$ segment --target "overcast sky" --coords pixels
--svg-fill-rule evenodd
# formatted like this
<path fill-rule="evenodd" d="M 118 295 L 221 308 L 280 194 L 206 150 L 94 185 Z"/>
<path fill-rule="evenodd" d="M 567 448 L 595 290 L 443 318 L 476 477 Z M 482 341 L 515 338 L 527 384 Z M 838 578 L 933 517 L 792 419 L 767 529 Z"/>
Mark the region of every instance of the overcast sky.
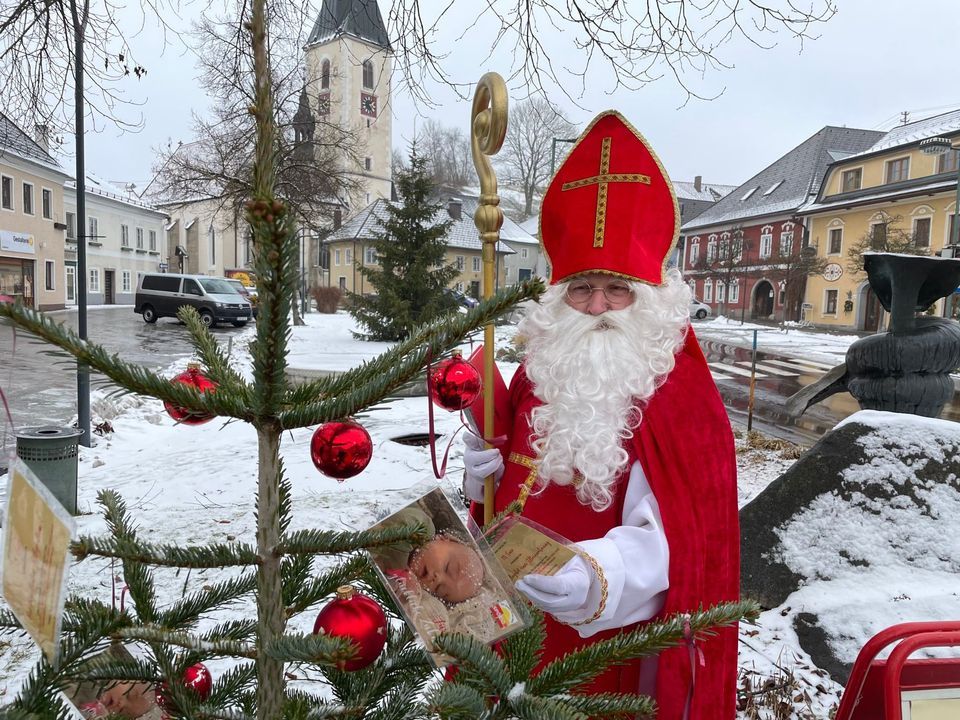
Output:
<path fill-rule="evenodd" d="M 692 99 L 682 107 L 686 95 L 669 76 L 640 90 L 609 93 L 609 77 L 600 72 L 591 77 L 590 88 L 575 105 L 558 92 L 551 97 L 576 124 L 585 125 L 596 113 L 612 107 L 622 112 L 649 140 L 674 180 L 687 181 L 700 174 L 706 182 L 739 185 L 827 124 L 885 130 L 898 123 L 901 111 L 909 111 L 912 120 L 960 107 L 960 52 L 960 3 L 955 0 L 837 0 L 837 15 L 816 30 L 820 38 L 801 47 L 784 35 L 774 38 L 779 44 L 769 51 L 741 41 L 720 51 L 731 68 L 685 79 L 703 95 L 723 94 L 710 101 Z M 150 72 L 139 84 L 131 82 L 129 96 L 143 102 L 144 129 L 137 133 L 121 133 L 111 126 L 87 137 L 87 169 L 113 181 L 135 181 L 141 188 L 149 178 L 156 149 L 171 141 L 190 141 L 190 110 L 205 110 L 208 101 L 196 86 L 192 53 L 181 48 L 167 47 L 161 56 L 158 41 L 148 31 L 138 39 L 137 58 Z M 432 108 L 419 106 L 403 94 L 394 98 L 393 146 L 405 148 L 424 116 L 468 129 L 470 105 L 440 86 L 430 89 L 439 106 Z M 470 36 L 452 44 L 448 66 L 459 79 L 479 78 L 484 71 L 509 72 L 507 51 L 494 53 L 488 60 L 489 36 L 478 46 Z M 558 56 L 574 52 L 560 38 L 555 38 Z M 512 87 L 511 100 L 523 95 L 521 88 Z M 380 0 L 381 9 L 386 16 L 387 0 Z M 72 168 L 72 158 L 63 163 Z"/>

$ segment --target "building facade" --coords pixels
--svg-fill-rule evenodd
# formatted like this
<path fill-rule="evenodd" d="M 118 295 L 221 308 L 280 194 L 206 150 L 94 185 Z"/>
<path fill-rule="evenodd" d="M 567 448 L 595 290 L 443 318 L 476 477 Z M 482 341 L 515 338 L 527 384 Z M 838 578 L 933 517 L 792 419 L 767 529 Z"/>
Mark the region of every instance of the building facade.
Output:
<path fill-rule="evenodd" d="M 329 261 L 324 284 L 339 287 L 342 291 L 363 294 L 375 293 L 374 289 L 358 269 L 357 265 L 377 265 L 377 257 L 374 242 L 377 235 L 383 231 L 383 223 L 387 217 L 387 201 L 379 198 L 327 237 L 325 241 L 325 256 Z M 453 221 L 447 237 L 445 264 L 457 266 L 460 274 L 449 284 L 452 288 L 478 299 L 482 291 L 482 243 L 474 223 L 471 207 L 475 210 L 477 197 L 451 199 L 436 215 L 436 222 Z M 504 287 L 507 283 L 505 256 L 515 253 L 502 240 L 495 255 L 497 287 Z"/>
<path fill-rule="evenodd" d="M 45 148 L 0 112 L 0 294 L 20 300 L 26 305 L 41 310 L 63 309 L 70 277 L 66 270 L 64 207 L 64 184 L 70 177 Z"/>
<path fill-rule="evenodd" d="M 823 275 L 810 278 L 806 296 L 812 321 L 818 325 L 869 331 L 883 329 L 884 311 L 868 284 L 865 272 L 854 270 L 854 258 L 864 250 L 883 249 L 886 242 L 909 242 L 922 254 L 942 253 L 950 244 L 953 226 L 957 217 L 956 196 L 960 157 L 960 150 L 954 149 L 942 154 L 927 154 L 925 139 L 942 138 L 955 144 L 960 142 L 960 109 L 894 128 L 863 152 L 843 158 L 830 165 L 815 201 L 802 211 L 810 230 L 810 243 L 829 264 Z M 956 293 L 936 307 L 938 314 L 953 315 L 960 306 L 960 297 Z"/>
<path fill-rule="evenodd" d="M 133 304 L 139 278 L 143 273 L 163 270 L 166 257 L 166 213 L 141 202 L 135 195 L 89 175 L 86 182 L 86 281 L 87 301 L 89 305 Z M 65 301 L 68 306 L 77 303 L 76 283 L 77 261 L 76 183 L 70 181 L 65 190 L 67 260 L 66 271 L 69 278 L 65 290 Z"/>
<path fill-rule="evenodd" d="M 324 0 L 305 49 L 306 90 L 312 113 L 318 124 L 317 132 L 322 132 L 325 122 L 349 133 L 348 142 L 354 151 L 341 153 L 344 167 L 358 179 L 358 189 L 350 199 L 352 208 L 362 208 L 378 198 L 391 199 L 392 115 L 391 98 L 392 50 L 376 0 Z"/>
<path fill-rule="evenodd" d="M 865 150 L 882 136 L 882 132 L 828 126 L 819 131 L 682 226 L 681 232 L 686 238 L 681 269 L 696 297 L 711 306 L 715 313 L 741 319 L 796 321 L 803 319 L 806 276 L 802 271 L 801 251 L 809 236 L 798 210 L 816 196 L 826 167 L 837 158 Z"/>

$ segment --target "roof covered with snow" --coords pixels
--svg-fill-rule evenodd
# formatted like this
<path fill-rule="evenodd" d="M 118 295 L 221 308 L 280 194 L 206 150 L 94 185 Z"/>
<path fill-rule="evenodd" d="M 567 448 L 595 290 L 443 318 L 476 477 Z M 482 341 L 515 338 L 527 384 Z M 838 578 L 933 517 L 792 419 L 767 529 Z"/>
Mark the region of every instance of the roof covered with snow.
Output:
<path fill-rule="evenodd" d="M 307 42 L 308 45 L 323 43 L 342 36 L 351 36 L 387 50 L 391 49 L 388 35 L 376 0 L 324 0 L 319 14 Z"/>
<path fill-rule="evenodd" d="M 129 205 L 165 216 L 166 213 L 140 199 L 134 191 L 134 187 L 131 183 L 124 187 L 112 182 L 103 179 L 91 173 L 86 173 L 86 179 L 85 190 L 87 194 L 94 194 L 120 203 Z M 70 180 L 65 185 L 71 197 L 75 198 L 76 192 L 76 180 Z"/>
<path fill-rule="evenodd" d="M 694 219 L 683 226 L 683 231 L 736 222 L 752 218 L 794 211 L 816 194 L 826 169 L 834 160 L 831 153 L 851 153 L 860 152 L 876 143 L 885 133 L 878 131 L 828 126 L 822 129 L 754 176 L 739 186 Z"/>
<path fill-rule="evenodd" d="M 60 173 L 68 177 L 69 175 L 53 156 L 3 113 L 0 111 L 0 154 L 9 153 Z"/>
<path fill-rule="evenodd" d="M 698 191 L 695 182 L 674 181 L 673 184 L 677 198 L 685 200 L 697 200 L 711 202 L 716 202 L 730 193 L 735 190 L 737 186 L 731 185 L 724 185 L 712 183 L 701 183 Z"/>
<path fill-rule="evenodd" d="M 346 222 L 341 227 L 326 238 L 326 242 L 333 242 L 357 239 L 372 239 L 379 233 L 383 232 L 383 224 L 388 216 L 387 207 L 388 201 L 381 198 L 374 201 Z M 447 246 L 475 250 L 482 250 L 482 243 L 473 219 L 479 200 L 476 196 L 463 195 L 459 198 L 462 204 L 460 219 L 453 222 L 447 236 Z M 500 234 L 501 240 L 536 243 L 535 239 L 513 222 L 505 217 Z M 438 223 L 451 219 L 445 202 L 435 215 L 434 222 Z M 510 254 L 515 252 L 500 242 L 497 251 Z"/>
<path fill-rule="evenodd" d="M 892 129 L 885 134 L 873 145 L 858 155 L 866 155 L 916 143 L 927 138 L 954 134 L 960 132 L 960 109 L 958 109 L 928 118 L 898 126 Z"/>

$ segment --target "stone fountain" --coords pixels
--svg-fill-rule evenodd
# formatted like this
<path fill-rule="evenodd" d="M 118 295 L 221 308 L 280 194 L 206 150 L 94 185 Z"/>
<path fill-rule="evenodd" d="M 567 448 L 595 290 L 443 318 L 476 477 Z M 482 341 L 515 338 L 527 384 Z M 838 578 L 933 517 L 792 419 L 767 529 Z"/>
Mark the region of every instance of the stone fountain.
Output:
<path fill-rule="evenodd" d="M 889 330 L 859 339 L 848 348 L 845 361 L 790 398 L 786 408 L 792 416 L 799 416 L 811 405 L 839 392 L 847 391 L 857 399 L 861 408 L 937 417 L 954 395 L 954 384 L 950 374 L 960 369 L 960 324 L 955 320 L 920 314 L 936 301 L 954 292 L 960 283 L 960 259 L 881 253 L 865 253 L 864 264 L 870 285 L 884 308 L 890 315 Z"/>

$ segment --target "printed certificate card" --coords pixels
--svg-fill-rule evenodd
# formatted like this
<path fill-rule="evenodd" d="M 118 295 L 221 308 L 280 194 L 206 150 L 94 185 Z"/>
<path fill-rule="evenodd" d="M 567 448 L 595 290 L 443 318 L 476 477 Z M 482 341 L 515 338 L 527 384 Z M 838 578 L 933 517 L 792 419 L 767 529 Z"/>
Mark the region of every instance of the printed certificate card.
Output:
<path fill-rule="evenodd" d="M 563 538 L 534 522 L 518 516 L 509 516 L 502 521 L 486 536 L 497 559 L 510 579 L 514 582 L 529 574 L 552 575 L 559 571 L 565 564 L 577 554 L 575 548 Z"/>
<path fill-rule="evenodd" d="M 2 594 L 14 614 L 41 649 L 51 665 L 56 665 L 59 648 L 59 635 L 66 594 L 66 585 L 69 563 L 69 545 L 75 531 L 75 521 L 27 466 L 18 458 L 9 469 L 3 532 Z"/>

